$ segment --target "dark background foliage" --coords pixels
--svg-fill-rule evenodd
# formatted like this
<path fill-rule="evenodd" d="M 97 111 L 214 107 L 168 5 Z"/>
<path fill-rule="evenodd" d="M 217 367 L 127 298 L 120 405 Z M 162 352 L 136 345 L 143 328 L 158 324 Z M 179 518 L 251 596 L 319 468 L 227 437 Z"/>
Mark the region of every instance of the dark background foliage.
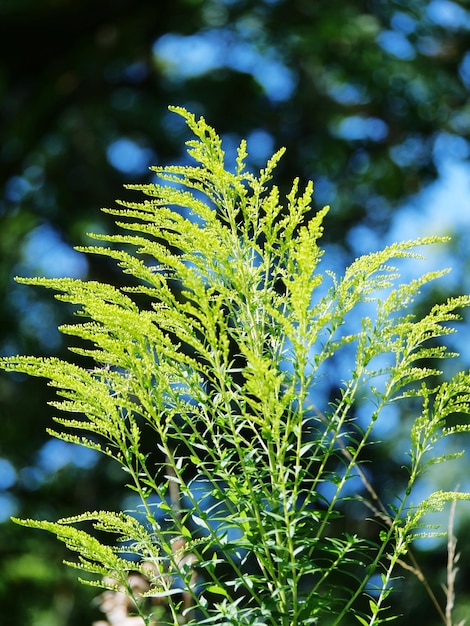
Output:
<path fill-rule="evenodd" d="M 257 168 L 281 144 L 288 148 L 276 181 L 285 190 L 294 176 L 315 180 L 317 205 L 332 204 L 325 239 L 330 251 L 344 263 L 371 245 L 382 245 L 406 206 L 411 207 L 415 231 L 425 233 L 427 226 L 420 193 L 442 175 L 444 164 L 456 164 L 468 174 L 470 118 L 470 7 L 465 1 L 297 0 L 0 0 L 0 353 L 66 354 L 64 343 L 55 329 L 71 312 L 43 292 L 14 284 L 13 275 L 72 275 L 119 282 L 115 268 L 101 259 L 82 260 L 70 246 L 88 243 L 86 232 L 112 230 L 114 225 L 98 209 L 130 194 L 121 185 L 152 180 L 147 166 L 183 160 L 185 127 L 166 110 L 169 104 L 181 105 L 206 118 L 224 138 L 229 159 L 241 137 L 247 137 L 252 167 Z M 99 615 L 92 603 L 93 592 L 74 583 L 75 574 L 61 566 L 61 547 L 52 538 L 11 525 L 9 514 L 53 519 L 87 509 L 122 506 L 124 476 L 108 464 L 49 441 L 45 431 L 52 415 L 45 402 L 53 396 L 42 382 L 4 374 L 0 378 L 0 617 L 20 626 L 83 626 Z M 419 583 L 403 584 L 401 623 L 439 623 Z M 451 249 L 458 276 L 431 297 L 468 288 L 468 229 L 455 232 Z M 380 492 L 396 485 L 392 478 L 404 460 L 395 454 L 405 416 L 385 435 L 390 437 L 389 456 L 378 459 L 385 471 L 376 478 Z M 437 595 L 443 599 L 445 544 L 419 555 Z M 462 557 L 457 591 L 462 618 L 470 604 L 466 559 Z M 462 217 L 470 215 L 469 197 L 454 196 Z M 463 531 L 458 536 L 464 556 L 470 547 Z M 441 222 L 446 233 L 454 228 L 450 215 Z"/>

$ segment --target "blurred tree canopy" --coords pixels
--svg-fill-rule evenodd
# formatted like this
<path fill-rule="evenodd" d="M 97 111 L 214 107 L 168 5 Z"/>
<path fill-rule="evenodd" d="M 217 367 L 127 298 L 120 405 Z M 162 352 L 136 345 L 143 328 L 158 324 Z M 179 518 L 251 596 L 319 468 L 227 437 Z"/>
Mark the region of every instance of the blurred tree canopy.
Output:
<path fill-rule="evenodd" d="M 397 209 L 437 177 L 442 158 L 465 160 L 469 157 L 470 113 L 470 5 L 454 0 L 328 0 L 100 0 L 0 0 L 0 349 L 2 353 L 60 354 L 65 348 L 55 328 L 71 312 L 45 294 L 13 283 L 14 274 L 87 276 L 113 282 L 120 280 L 113 267 L 102 260 L 84 261 L 70 246 L 87 243 L 86 232 L 114 228 L 99 208 L 127 196 L 122 184 L 152 180 L 147 167 L 183 159 L 185 126 L 167 111 L 168 104 L 181 105 L 202 116 L 222 134 L 229 159 L 238 140 L 246 136 L 252 165 L 256 169 L 282 144 L 289 149 L 281 164 L 281 188 L 297 176 L 315 181 L 317 205 L 332 204 L 326 239 L 346 255 L 354 254 L 351 233 L 360 225 L 380 235 L 386 233 Z M 14 624 L 29 626 L 83 626 L 98 616 L 91 590 L 77 588 L 73 573 L 63 572 L 56 541 L 10 525 L 9 514 L 54 518 L 88 509 L 121 506 L 123 477 L 106 465 L 48 441 L 45 429 L 51 414 L 46 405 L 52 394 L 40 382 L 2 374 L 0 381 L 0 524 L 0 615 Z M 428 602 L 418 585 L 404 588 L 404 624 L 418 616 L 423 623 L 438 623 Z M 438 591 L 446 556 L 435 552 L 422 556 Z M 463 587 L 456 592 L 470 607 L 470 589 Z M 470 550 L 469 542 L 460 546 L 464 553 Z"/>

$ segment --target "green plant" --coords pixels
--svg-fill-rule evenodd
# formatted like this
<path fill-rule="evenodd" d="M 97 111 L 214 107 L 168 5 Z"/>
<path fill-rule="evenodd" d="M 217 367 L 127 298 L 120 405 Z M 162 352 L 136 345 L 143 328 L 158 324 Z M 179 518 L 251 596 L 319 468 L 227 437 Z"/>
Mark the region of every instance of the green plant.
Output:
<path fill-rule="evenodd" d="M 454 331 L 448 323 L 459 319 L 457 309 L 470 305 L 470 296 L 452 298 L 418 319 L 409 311 L 422 286 L 446 272 L 430 272 L 406 284 L 397 284 L 399 273 L 389 262 L 419 256 L 414 248 L 443 241 L 437 238 L 399 243 L 355 260 L 340 279 L 331 272 L 320 273 L 322 222 L 328 208 L 311 212 L 312 183 L 301 193 L 295 180 L 284 207 L 270 177 L 283 152 L 277 152 L 257 177 L 245 170 L 246 146 L 240 143 L 234 174 L 226 169 L 220 137 L 205 121 L 175 107 L 196 137 L 186 143 L 196 164 L 153 168 L 162 184 L 128 186 L 150 197 L 142 202 L 125 202 L 110 210 L 124 234 L 91 236 L 107 244 L 80 250 L 113 258 L 130 278 L 127 288 L 73 279 L 19 278 L 20 282 L 54 289 L 59 299 L 77 306 L 79 323 L 61 326 L 61 331 L 80 340 L 71 350 L 90 362 L 91 368 L 53 358 L 14 357 L 1 360 L 1 368 L 47 378 L 60 398 L 52 404 L 66 414 L 55 418 L 59 430 L 48 430 L 55 437 L 97 450 L 118 462 L 130 477 L 128 487 L 140 497 L 139 513 L 96 511 L 56 521 L 15 520 L 19 523 L 55 533 L 79 558 L 69 564 L 83 572 L 87 583 L 129 594 L 143 623 L 252 624 L 379 624 L 394 617 L 390 594 L 396 570 L 410 558 L 410 542 L 427 531 L 422 525 L 423 514 L 441 510 L 446 502 L 470 498 L 470 494 L 438 491 L 418 503 L 411 501 L 417 480 L 430 465 L 461 457 L 461 452 L 433 456 L 435 445 L 445 437 L 470 430 L 453 417 L 469 413 L 470 375 L 463 372 L 438 385 L 436 369 L 425 365 L 433 360 L 456 356 L 434 340 Z M 406 492 L 392 502 L 381 504 L 361 465 L 385 406 L 399 402 L 410 405 L 416 416 L 411 429 Z M 315 395 L 326 361 L 348 357 L 355 348 L 348 379 L 338 383 L 337 400 L 318 409 Z M 340 527 L 345 505 L 351 500 L 367 505 L 378 530 L 369 537 L 346 532 Z M 370 408 L 368 422 L 362 430 L 355 418 L 355 406 L 366 397 Z M 132 583 L 132 571 L 146 577 L 149 589 L 142 595 Z M 360 326 L 348 332 L 354 311 L 365 303 Z M 353 476 L 362 479 L 362 490 L 351 493 L 346 488 Z M 144 437 L 152 441 L 151 451 L 141 443 Z"/>

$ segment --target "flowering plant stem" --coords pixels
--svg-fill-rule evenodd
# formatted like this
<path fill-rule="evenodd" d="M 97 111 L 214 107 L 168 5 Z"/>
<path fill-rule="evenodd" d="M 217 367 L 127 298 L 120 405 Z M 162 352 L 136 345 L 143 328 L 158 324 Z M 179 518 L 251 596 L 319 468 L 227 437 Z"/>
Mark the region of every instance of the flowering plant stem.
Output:
<path fill-rule="evenodd" d="M 234 171 L 227 169 L 220 139 L 214 129 L 182 108 L 173 108 L 186 122 L 195 137 L 186 143 L 194 164 L 154 167 L 158 183 L 127 186 L 144 194 L 143 202 L 123 202 L 107 212 L 116 216 L 121 235 L 91 235 L 99 244 L 79 250 L 114 259 L 130 281 L 124 287 L 67 278 L 18 278 L 20 282 L 54 289 L 59 299 L 77 306 L 78 323 L 63 325 L 59 330 L 81 342 L 70 350 L 91 361 L 89 368 L 56 358 L 14 357 L 1 359 L 1 368 L 46 378 L 57 391 L 57 427 L 50 435 L 100 452 L 117 462 L 129 476 L 128 487 L 138 499 L 135 512 L 94 511 L 55 521 L 15 520 L 21 524 L 54 532 L 79 558 L 68 564 L 80 570 L 83 582 L 128 594 L 135 614 L 145 624 L 249 624 L 268 625 L 349 624 L 376 625 L 397 616 L 390 603 L 396 567 L 424 578 L 409 548 L 414 538 L 423 534 L 422 517 L 448 503 L 470 498 L 469 493 L 437 491 L 416 504 L 411 499 L 417 480 L 429 466 L 460 458 L 460 452 L 435 456 L 436 443 L 470 428 L 453 417 L 469 413 L 470 375 L 464 371 L 438 385 L 441 372 L 425 364 L 456 356 L 436 341 L 452 332 L 460 308 L 470 305 L 470 296 L 452 297 L 418 319 L 411 309 L 423 286 L 444 275 L 445 271 L 428 272 L 404 285 L 394 264 L 403 259 L 419 259 L 418 249 L 445 241 L 434 237 L 398 243 L 354 260 L 341 277 L 321 269 L 323 221 L 329 207 L 313 212 L 311 182 L 302 192 L 296 179 L 284 203 L 271 178 L 284 150 L 277 151 L 257 177 L 246 168 L 246 142 L 240 142 Z M 403 407 L 415 415 L 409 434 L 408 481 L 398 501 L 384 502 L 371 485 L 375 465 L 362 466 L 371 444 L 377 445 L 377 424 L 391 404 Z M 340 522 L 353 501 L 376 523 L 370 533 L 346 532 Z M 330 363 L 341 370 L 333 400 L 328 402 L 321 385 Z M 146 581 L 145 592 L 136 592 L 128 577 L 136 574 Z M 98 539 L 102 530 L 118 539 L 108 544 Z M 357 421 L 358 406 L 368 416 L 365 423 Z M 150 453 L 144 451 L 143 438 L 153 441 Z M 444 623 L 450 623 L 433 596 Z M 357 476 L 363 485 L 350 491 Z"/>

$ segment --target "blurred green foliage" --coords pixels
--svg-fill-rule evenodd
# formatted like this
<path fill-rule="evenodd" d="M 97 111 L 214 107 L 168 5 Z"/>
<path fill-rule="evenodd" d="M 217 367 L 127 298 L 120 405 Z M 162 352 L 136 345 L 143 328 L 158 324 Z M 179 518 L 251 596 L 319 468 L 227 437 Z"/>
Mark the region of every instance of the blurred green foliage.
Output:
<path fill-rule="evenodd" d="M 385 234 L 398 207 L 434 179 L 443 156 L 467 159 L 470 127 L 470 15 L 468 3 L 448 0 L 360 0 L 354 3 L 343 0 L 137 0 L 0 0 L 0 353 L 63 354 L 65 348 L 54 328 L 72 312 L 52 302 L 47 294 L 13 283 L 13 275 L 76 273 L 110 282 L 119 280 L 112 265 L 100 258 L 81 265 L 69 246 L 89 243 L 85 233 L 113 229 L 99 209 L 125 196 L 121 184 L 153 180 L 146 166 L 183 160 L 184 126 L 168 117 L 167 104 L 183 105 L 206 117 L 222 134 L 227 150 L 245 136 L 256 167 L 282 144 L 288 151 L 280 166 L 281 187 L 297 175 L 315 180 L 317 205 L 332 204 L 325 237 L 346 257 L 351 255 L 349 232 L 361 223 L 380 235 Z M 46 403 L 52 393 L 37 381 L 3 375 L 0 379 L 0 456 L 16 474 L 13 483 L 0 491 L 0 513 L 3 521 L 0 543 L 0 617 L 20 626 L 87 625 L 98 615 L 88 591 L 77 587 L 60 566 L 61 555 L 55 542 L 10 526 L 8 514 L 52 518 L 94 508 L 119 508 L 123 477 L 103 463 L 75 465 L 69 451 L 44 449 L 51 412 Z M 418 583 L 404 588 L 403 625 L 418 617 L 422 623 L 437 624 Z M 437 550 L 421 557 L 439 594 L 446 554 Z M 384 459 L 383 490 L 393 486 L 400 459 Z M 469 601 L 464 557 L 456 589 L 463 607 Z M 458 533 L 464 555 L 470 550 Z"/>

